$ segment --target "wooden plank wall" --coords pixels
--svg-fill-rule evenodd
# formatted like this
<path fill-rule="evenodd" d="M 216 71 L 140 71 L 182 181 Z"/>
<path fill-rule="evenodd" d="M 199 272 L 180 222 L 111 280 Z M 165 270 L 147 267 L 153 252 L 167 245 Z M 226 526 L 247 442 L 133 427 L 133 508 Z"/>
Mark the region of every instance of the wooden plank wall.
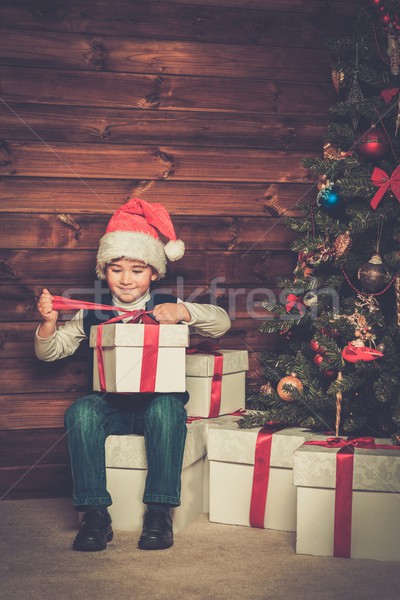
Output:
<path fill-rule="evenodd" d="M 282 343 L 275 337 L 265 338 L 258 333 L 260 304 L 278 274 L 290 274 L 294 261 L 288 249 L 292 238 L 281 220 L 283 211 L 295 212 L 298 199 L 316 197 L 299 164 L 300 157 L 320 152 L 333 92 L 324 41 L 327 35 L 347 32 L 359 2 L 346 0 L 154 0 L 2 0 L 0 7 L 0 294 L 0 370 L 1 486 L 3 498 L 68 495 L 70 480 L 62 417 L 67 406 L 84 391 L 87 377 L 86 354 L 83 350 L 70 359 L 47 365 L 35 360 L 32 339 L 38 318 L 34 308 L 35 298 L 44 285 L 58 295 L 74 288 L 76 297 L 91 299 L 96 245 L 112 212 L 132 195 L 164 203 L 173 216 L 178 234 L 187 242 L 186 259 L 171 266 L 169 277 L 161 284 L 187 298 L 210 302 L 213 296 L 230 311 L 235 323 L 225 340 L 226 347 L 246 347 L 250 350 L 253 380 L 257 380 L 257 351 Z"/>

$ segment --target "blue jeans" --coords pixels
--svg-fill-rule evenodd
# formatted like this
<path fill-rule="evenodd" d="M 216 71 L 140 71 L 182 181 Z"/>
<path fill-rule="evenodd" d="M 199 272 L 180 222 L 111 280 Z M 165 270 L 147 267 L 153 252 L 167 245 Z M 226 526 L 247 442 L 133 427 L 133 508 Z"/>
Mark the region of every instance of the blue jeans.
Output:
<path fill-rule="evenodd" d="M 112 499 L 106 488 L 105 443 L 107 435 L 144 434 L 148 467 L 145 490 L 143 498 L 144 503 L 163 503 L 175 506 L 180 506 L 181 474 L 186 434 L 186 411 L 184 407 L 189 397 L 187 393 L 143 394 L 122 395 L 114 394 L 103 394 L 95 392 L 79 399 L 67 409 L 65 416 L 74 487 L 73 494 L 73 503 L 76 508 L 82 510 L 91 505 L 112 505 Z"/>

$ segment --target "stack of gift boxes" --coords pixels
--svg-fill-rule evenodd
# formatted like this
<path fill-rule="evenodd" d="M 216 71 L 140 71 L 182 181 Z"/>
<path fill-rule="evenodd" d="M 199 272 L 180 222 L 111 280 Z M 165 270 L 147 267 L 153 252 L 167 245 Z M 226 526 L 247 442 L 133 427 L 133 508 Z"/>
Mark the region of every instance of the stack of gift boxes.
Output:
<path fill-rule="evenodd" d="M 203 348 L 187 350 L 189 342 L 188 328 L 184 325 L 131 325 L 110 324 L 102 326 L 100 336 L 97 327 L 92 328 L 91 343 L 94 349 L 94 389 L 125 393 L 141 391 L 190 391 L 190 400 L 186 406 L 189 418 L 182 479 L 182 504 L 175 510 L 174 531 L 182 529 L 203 512 L 209 512 L 210 521 L 222 523 L 296 532 L 296 553 L 310 555 L 400 560 L 400 448 L 393 446 L 389 440 L 368 438 L 346 440 L 320 435 L 298 428 L 239 429 L 237 412 L 245 408 L 245 376 L 248 365 L 247 351 Z M 146 473 L 146 460 L 143 437 L 133 436 L 109 436 L 106 447 L 107 484 L 113 499 L 111 511 L 116 529 L 134 530 L 140 528 L 144 506 L 141 501 Z M 156 341 L 145 333 L 150 328 L 159 330 Z M 172 353 L 174 369 L 170 369 Z"/>

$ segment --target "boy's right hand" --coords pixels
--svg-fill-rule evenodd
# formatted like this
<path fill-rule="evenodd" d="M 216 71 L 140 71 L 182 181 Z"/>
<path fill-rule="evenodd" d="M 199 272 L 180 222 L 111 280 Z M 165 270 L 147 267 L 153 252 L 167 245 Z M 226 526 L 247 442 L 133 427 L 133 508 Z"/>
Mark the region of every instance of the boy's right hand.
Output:
<path fill-rule="evenodd" d="M 56 323 L 58 318 L 58 312 L 53 310 L 53 297 L 47 289 L 43 289 L 42 293 L 37 304 L 38 310 L 42 317 L 43 321 L 50 323 Z"/>

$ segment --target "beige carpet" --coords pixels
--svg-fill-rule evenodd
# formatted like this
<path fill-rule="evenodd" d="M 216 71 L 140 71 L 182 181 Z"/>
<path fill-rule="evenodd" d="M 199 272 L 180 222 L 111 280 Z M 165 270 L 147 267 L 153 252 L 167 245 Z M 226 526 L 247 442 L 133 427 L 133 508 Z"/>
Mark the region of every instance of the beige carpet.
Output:
<path fill-rule="evenodd" d="M 365 560 L 350 560 L 296 555 L 294 550 L 295 534 L 210 523 L 204 515 L 175 537 L 175 545 L 169 550 L 150 552 L 137 550 L 137 534 L 117 532 L 106 551 L 98 553 L 78 553 L 70 550 L 75 531 L 75 515 L 67 499 L 47 500 L 2 501 L 1 506 L 1 565 L 0 598 L 10 600 L 86 600 L 109 598 L 113 600 L 198 600 L 348 600 L 398 600 L 400 596 L 400 563 Z"/>

